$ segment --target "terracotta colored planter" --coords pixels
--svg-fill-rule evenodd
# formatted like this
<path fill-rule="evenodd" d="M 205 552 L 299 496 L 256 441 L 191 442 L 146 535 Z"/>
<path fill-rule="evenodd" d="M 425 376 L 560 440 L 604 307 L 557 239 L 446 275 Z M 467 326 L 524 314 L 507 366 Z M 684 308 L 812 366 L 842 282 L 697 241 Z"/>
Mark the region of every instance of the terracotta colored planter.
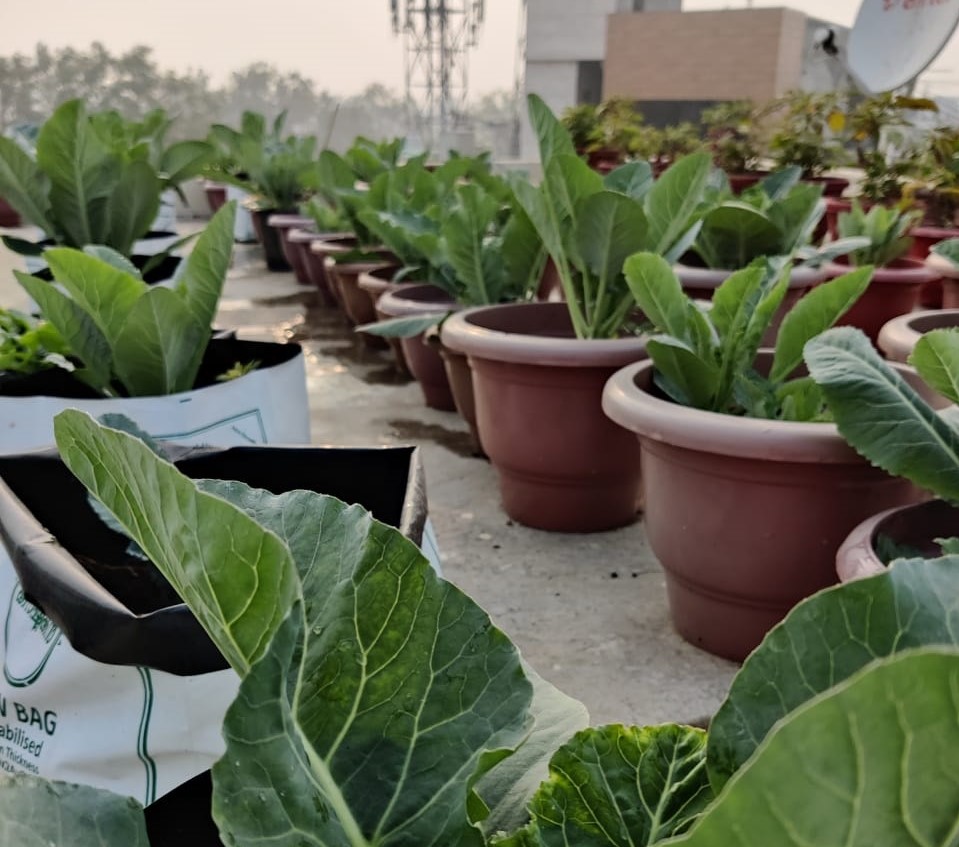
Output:
<path fill-rule="evenodd" d="M 916 556 L 938 558 L 942 552 L 933 539 L 959 536 L 959 509 L 941 500 L 932 500 L 927 502 L 887 510 L 866 519 L 852 530 L 837 552 L 836 569 L 840 581 L 847 582 L 876 575 L 885 571 L 886 566 L 876 549 L 884 538 L 899 548 L 915 551 Z"/>
<path fill-rule="evenodd" d="M 227 201 L 227 191 L 225 186 L 208 181 L 204 183 L 204 190 L 208 205 L 209 205 L 211 212 L 215 214 Z"/>
<path fill-rule="evenodd" d="M 275 210 L 256 210 L 251 212 L 251 217 L 255 233 L 263 249 L 268 270 L 280 272 L 290 271 L 291 267 L 285 256 L 279 231 L 268 225 L 268 219 L 275 214 L 280 214 Z"/>
<path fill-rule="evenodd" d="M 410 283 L 398 283 L 391 281 L 397 270 L 397 265 L 387 265 L 369 272 L 360 274 L 358 281 L 359 288 L 366 292 L 372 302 L 377 319 L 385 319 L 385 315 L 380 312 L 377 306 L 379 298 L 388 292 L 397 290 Z M 411 373 L 407 364 L 400 338 L 385 338 L 393 354 L 395 363 L 398 370 L 403 373 Z"/>
<path fill-rule="evenodd" d="M 821 269 L 809 269 L 800 265 L 793 267 L 787 292 L 763 339 L 763 345 L 773 346 L 780 326 L 786 314 L 806 292 L 826 278 L 826 272 Z M 733 272 L 728 270 L 717 270 L 678 264 L 673 267 L 686 294 L 696 299 L 711 300 L 714 292 Z"/>
<path fill-rule="evenodd" d="M 910 313 L 916 304 L 920 288 L 936 277 L 923 263 L 910 259 L 900 259 L 886 267 L 875 269 L 871 282 L 860 298 L 836 324 L 857 327 L 863 330 L 875 345 L 883 325 L 897 316 Z M 828 278 L 833 279 L 850 271 L 850 265 L 842 259 L 827 265 Z"/>
<path fill-rule="evenodd" d="M 927 268 L 938 280 L 941 287 L 941 307 L 945 309 L 954 309 L 959 308 L 959 270 L 947 259 L 931 251 L 926 258 L 925 263 Z"/>
<path fill-rule="evenodd" d="M 2 197 L 0 197 L 0 227 L 11 228 L 19 227 L 21 224 L 21 220 L 20 216 L 14 208 Z"/>
<path fill-rule="evenodd" d="M 366 292 L 359 288 L 358 279 L 361 274 L 384 266 L 384 262 L 379 260 L 365 261 L 338 262 L 335 254 L 326 257 L 325 266 L 328 278 L 332 279 L 340 296 L 340 303 L 349 322 L 354 325 L 376 322 L 377 316 Z M 384 338 L 363 333 L 358 333 L 364 344 L 370 347 L 382 349 L 389 346 Z"/>
<path fill-rule="evenodd" d="M 422 333 L 414 337 L 399 339 L 407 366 L 420 385 L 427 406 L 442 411 L 456 411 L 456 406 L 445 368 L 436 345 L 428 344 Z M 430 314 L 444 314 L 459 308 L 451 296 L 436 286 L 424 284 L 409 284 L 395 291 L 386 293 L 378 300 L 377 309 L 384 318 L 390 318 Z"/>
<path fill-rule="evenodd" d="M 498 474 L 504 508 L 511 518 L 528 526 L 552 531 L 593 532 L 621 527 L 635 520 L 640 478 L 639 451 L 635 438 L 603 415 L 600 404 L 604 383 L 619 367 L 645 357 L 645 337 L 587 341 L 575 338 L 565 303 L 526 303 L 476 308 L 455 314 L 444 323 L 441 335 L 445 347 L 467 354 L 472 370 L 479 438 Z"/>
<path fill-rule="evenodd" d="M 727 176 L 730 188 L 735 195 L 739 195 L 748 189 L 760 182 L 769 175 L 769 171 L 758 171 L 754 172 L 730 173 Z"/>
<path fill-rule="evenodd" d="M 637 433 L 642 449 L 645 525 L 649 544 L 665 570 L 670 605 L 675 628 L 688 641 L 712 653 L 741 661 L 796 602 L 835 582 L 835 553 L 852 528 L 865 518 L 885 509 L 915 502 L 923 496 L 910 484 L 876 469 L 849 447 L 832 423 L 798 423 L 743 418 L 684 407 L 664 399 L 653 386 L 653 363 L 644 362 L 622 369 L 606 384 L 602 407 L 613 420 Z M 761 353 L 760 366 L 771 364 L 771 351 Z"/>
<path fill-rule="evenodd" d="M 307 283 L 316 287 L 320 296 L 321 304 L 325 307 L 335 306 L 336 302 L 332 297 L 327 286 L 325 270 L 322 275 L 322 282 L 318 281 L 315 275 L 314 264 L 322 268 L 322 259 L 314 263 L 314 255 L 310 249 L 313 242 L 328 238 L 336 233 L 320 233 L 310 228 L 293 228 L 287 231 L 287 239 L 288 249 L 295 254 L 304 271 Z"/>
<path fill-rule="evenodd" d="M 923 334 L 935 329 L 959 327 L 959 309 L 945 309 L 915 312 L 900 316 L 886 323 L 880 331 L 878 338 L 878 346 L 889 360 L 905 363 Z"/>
<path fill-rule="evenodd" d="M 913 242 L 909 254 L 909 258 L 924 260 L 930 255 L 930 251 L 933 246 L 941 241 L 959 236 L 959 229 L 922 225 L 913 228 L 910 232 Z M 937 278 L 923 287 L 920 291 L 918 301 L 921 308 L 943 308 L 943 290 L 941 278 Z"/>
<path fill-rule="evenodd" d="M 327 273 L 325 260 L 328 256 L 356 249 L 358 242 L 355 236 L 351 233 L 332 233 L 314 241 L 309 246 L 311 257 L 307 267 L 311 279 L 324 296 L 337 305 L 341 306 L 341 299 L 336 280 Z"/>
<path fill-rule="evenodd" d="M 476 454 L 481 456 L 485 455 L 478 429 L 475 398 L 472 373 L 468 358 L 465 354 L 440 344 L 439 351 L 442 358 L 453 397 L 456 409 L 463 419 L 468 425 Z"/>
<path fill-rule="evenodd" d="M 290 232 L 294 229 L 311 226 L 313 222 L 311 218 L 295 214 L 276 214 L 270 216 L 267 221 L 267 225 L 278 231 L 280 238 L 281 249 L 286 260 L 292 269 L 298 283 L 308 285 L 310 281 L 306 267 L 301 254 L 289 241 Z"/>
<path fill-rule="evenodd" d="M 819 185 L 823 186 L 823 197 L 840 198 L 849 186 L 849 180 L 840 177 L 826 176 L 811 177 L 801 180 L 807 183 Z"/>
<path fill-rule="evenodd" d="M 852 201 L 840 198 L 828 196 L 824 197 L 825 207 L 824 219 L 825 221 L 825 231 L 823 235 L 828 234 L 831 240 L 835 240 L 839 238 L 838 229 L 838 223 L 839 215 L 850 212 L 852 208 Z"/>

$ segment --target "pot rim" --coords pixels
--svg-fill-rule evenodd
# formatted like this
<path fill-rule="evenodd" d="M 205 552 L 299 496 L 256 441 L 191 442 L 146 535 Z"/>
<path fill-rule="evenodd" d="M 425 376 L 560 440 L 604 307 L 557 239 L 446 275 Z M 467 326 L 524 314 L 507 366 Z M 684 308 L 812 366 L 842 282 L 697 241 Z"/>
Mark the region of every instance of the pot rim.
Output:
<path fill-rule="evenodd" d="M 891 357 L 912 350 L 925 333 L 932 330 L 921 330 L 915 328 L 916 322 L 931 318 L 955 318 L 955 326 L 959 328 L 959 309 L 934 309 L 913 312 L 898 316 L 885 323 L 881 329 L 877 340 L 880 348 L 886 355 Z"/>
<path fill-rule="evenodd" d="M 766 461 L 803 463 L 862 464 L 866 462 L 845 440 L 834 423 L 780 421 L 743 417 L 696 409 L 655 397 L 637 384 L 637 379 L 652 379 L 653 361 L 648 360 L 622 368 L 607 381 L 602 398 L 603 410 L 614 422 L 638 434 L 640 439 L 711 454 Z"/>
<path fill-rule="evenodd" d="M 921 260 L 903 257 L 895 261 L 896 266 L 875 267 L 869 284 L 918 285 L 932 281 L 941 275 L 931 269 Z M 829 262 L 826 267 L 829 276 L 835 278 L 856 269 L 853 265 L 837 262 Z"/>
<path fill-rule="evenodd" d="M 311 218 L 302 215 L 286 213 L 275 213 L 269 215 L 266 221 L 269 226 L 280 229 L 289 229 L 297 227 L 302 227 L 312 222 Z"/>
<path fill-rule="evenodd" d="M 567 312 L 567 305 L 561 302 L 535 302 L 476 307 L 458 312 L 445 322 L 441 332 L 443 344 L 470 357 L 519 364 L 567 367 L 621 367 L 646 356 L 646 335 L 617 339 L 581 339 L 573 337 L 551 337 L 489 329 L 476 323 L 475 318 L 498 310 L 533 309 L 560 309 Z"/>
<path fill-rule="evenodd" d="M 308 227 L 295 227 L 290 229 L 287 235 L 289 241 L 296 243 L 303 243 L 307 244 L 329 237 L 335 233 L 317 231 Z"/>
<path fill-rule="evenodd" d="M 717 288 L 737 270 L 732 270 L 701 268 L 680 263 L 676 263 L 673 268 L 682 286 L 692 288 L 713 289 Z M 827 273 L 826 268 L 811 268 L 800 264 L 792 266 L 788 289 L 805 289 L 813 287 L 826 279 Z"/>
<path fill-rule="evenodd" d="M 349 252 L 350 250 L 357 249 L 358 244 L 358 240 L 354 234 L 350 233 L 329 233 L 325 238 L 313 240 L 310 244 L 310 250 L 315 253 L 324 254 L 338 252 Z"/>
<path fill-rule="evenodd" d="M 385 278 L 379 275 L 393 270 L 394 273 L 401 268 L 401 265 L 393 263 L 367 271 L 362 272 L 359 276 L 358 281 L 358 285 L 365 290 L 372 290 L 376 291 L 385 290 L 387 286 L 403 285 L 408 283 L 402 282 L 396 282 L 391 279 Z"/>
<path fill-rule="evenodd" d="M 381 295 L 377 301 L 377 310 L 388 317 L 401 317 L 417 315 L 442 314 L 459 310 L 460 306 L 451 296 L 446 295 L 448 299 L 418 300 L 414 299 L 409 295 L 418 293 L 429 294 L 436 292 L 444 294 L 440 288 L 431 284 L 412 282 L 404 285 L 400 290 L 388 290 Z"/>
<path fill-rule="evenodd" d="M 959 228 L 953 227 L 945 227 L 919 224 L 911 229 L 910 234 L 914 236 L 944 240 L 954 237 L 959 237 Z"/>
<path fill-rule="evenodd" d="M 350 262 L 341 264 L 337 263 L 333 256 L 326 256 L 324 259 L 324 268 L 328 271 L 341 272 L 350 275 L 356 275 L 390 265 L 391 264 L 383 260 L 364 262 Z"/>

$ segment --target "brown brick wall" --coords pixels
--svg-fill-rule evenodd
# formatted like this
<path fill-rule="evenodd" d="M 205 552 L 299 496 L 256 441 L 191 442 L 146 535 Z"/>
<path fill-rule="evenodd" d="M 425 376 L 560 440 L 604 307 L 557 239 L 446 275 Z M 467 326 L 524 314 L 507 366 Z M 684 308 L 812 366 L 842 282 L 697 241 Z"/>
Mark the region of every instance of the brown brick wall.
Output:
<path fill-rule="evenodd" d="M 614 13 L 608 19 L 606 60 L 604 70 L 604 96 L 626 96 L 636 100 L 723 100 L 749 98 L 761 101 L 775 97 L 798 85 L 801 71 L 805 16 L 792 10 L 774 8 L 766 9 L 687 12 Z"/>

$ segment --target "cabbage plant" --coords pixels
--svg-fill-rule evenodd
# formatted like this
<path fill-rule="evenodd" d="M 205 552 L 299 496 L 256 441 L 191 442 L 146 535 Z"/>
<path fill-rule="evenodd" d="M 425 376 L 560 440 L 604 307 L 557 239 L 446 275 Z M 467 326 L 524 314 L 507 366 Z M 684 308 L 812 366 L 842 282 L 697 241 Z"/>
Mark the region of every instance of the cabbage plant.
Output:
<path fill-rule="evenodd" d="M 199 238 L 174 289 L 147 285 L 137 269 L 119 253 L 98 244 L 81 249 L 52 248 L 43 253 L 57 285 L 15 270 L 17 278 L 65 346 L 77 378 L 105 396 L 152 396 L 172 394 L 192 389 L 211 334 L 212 325 L 232 254 L 235 203 L 227 204 L 217 212 Z"/>
<path fill-rule="evenodd" d="M 584 710 L 534 675 L 506 637 L 468 597 L 435 575 L 418 550 L 397 531 L 376 522 L 364 510 L 308 491 L 274 495 L 233 482 L 189 480 L 133 436 L 101 426 L 78 411 L 66 411 L 55 422 L 63 458 L 174 585 L 244 681 L 223 727 L 228 751 L 213 768 L 213 815 L 224 843 L 238 847 L 370 847 L 382 845 L 494 845 L 510 847 L 641 847 L 656 844 L 707 847 L 956 845 L 959 840 L 959 723 L 956 719 L 959 659 L 956 623 L 940 599 L 959 591 L 959 557 L 898 562 L 879 576 L 822 592 L 798 605 L 747 660 L 709 732 L 682 726 L 586 728 Z M 147 847 L 142 812 L 135 802 L 88 788 L 21 777 L 0 780 L 0 841 L 34 847 Z"/>
<path fill-rule="evenodd" d="M 82 101 L 72 100 L 61 104 L 39 130 L 33 158 L 12 139 L 0 137 L 0 193 L 27 222 L 43 230 L 45 237 L 57 245 L 80 249 L 88 245 L 104 245 L 125 256 L 130 256 L 135 242 L 147 233 L 159 210 L 164 181 L 146 156 L 136 155 L 129 151 L 119 152 L 115 146 L 103 140 L 91 122 Z M 24 255 L 39 255 L 47 245 L 5 236 L 3 241 L 11 250 Z"/>
<path fill-rule="evenodd" d="M 816 421 L 825 415 L 822 396 L 815 382 L 806 377 L 793 377 L 801 363 L 805 342 L 831 326 L 855 303 L 871 282 L 872 267 L 859 268 L 811 290 L 788 311 L 778 329 L 773 360 L 768 372 L 759 372 L 754 365 L 761 345 L 783 301 L 789 284 L 790 264 L 781 258 L 769 260 L 761 258 L 731 275 L 716 290 L 709 305 L 686 295 L 674 271 L 662 257 L 649 253 L 637 253 L 625 262 L 625 275 L 639 308 L 654 328 L 646 348 L 655 367 L 654 382 L 672 401 L 707 411 L 773 419 Z"/>

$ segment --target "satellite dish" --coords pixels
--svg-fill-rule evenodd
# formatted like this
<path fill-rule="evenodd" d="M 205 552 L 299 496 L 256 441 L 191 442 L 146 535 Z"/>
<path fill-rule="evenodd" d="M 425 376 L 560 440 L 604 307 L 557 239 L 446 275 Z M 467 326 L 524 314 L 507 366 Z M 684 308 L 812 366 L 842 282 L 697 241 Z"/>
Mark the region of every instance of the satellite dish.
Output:
<path fill-rule="evenodd" d="M 911 83 L 938 55 L 949 41 L 959 21 L 959 0 L 863 0 L 848 40 L 847 55 L 849 71 L 863 90 L 874 94 L 893 90 Z"/>

